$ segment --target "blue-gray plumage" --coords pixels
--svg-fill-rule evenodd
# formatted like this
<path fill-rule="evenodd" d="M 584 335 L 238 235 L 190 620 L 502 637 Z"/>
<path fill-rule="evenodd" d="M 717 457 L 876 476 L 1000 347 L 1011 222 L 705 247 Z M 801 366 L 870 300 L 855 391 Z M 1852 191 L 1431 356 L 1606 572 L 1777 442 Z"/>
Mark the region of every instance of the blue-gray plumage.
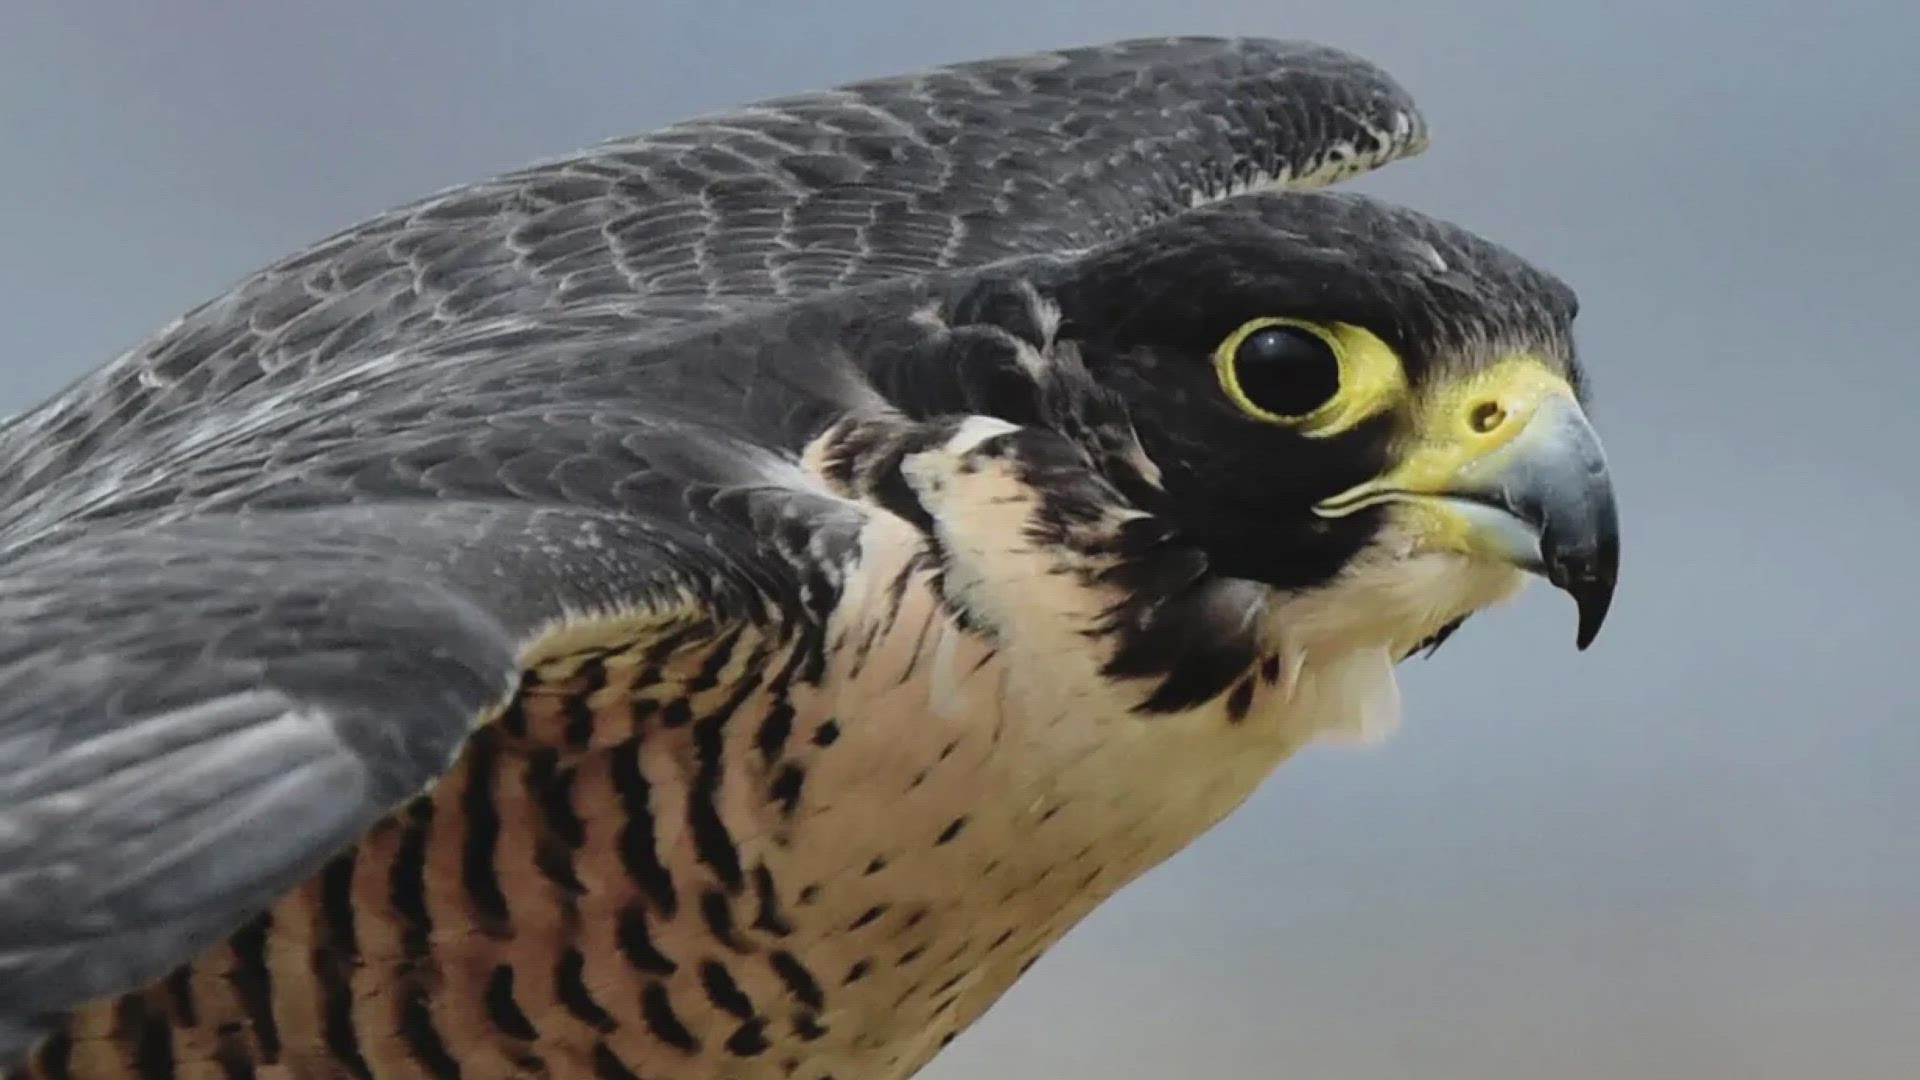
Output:
<path fill-rule="evenodd" d="M 1456 228 L 1361 197 L 1297 192 L 1419 150 L 1426 129 L 1406 95 L 1376 69 L 1333 49 L 1181 38 L 986 62 L 746 107 L 440 194 L 356 227 L 248 279 L 0 432 L 0 1062 L 46 1078 L 288 1068 L 290 1076 L 906 1076 L 1095 903 L 1216 821 L 1305 738 L 1391 713 L 1391 664 L 1540 569 L 1577 596 L 1589 638 L 1611 591 L 1617 540 L 1602 458 L 1576 403 L 1572 293 L 1517 258 Z"/>

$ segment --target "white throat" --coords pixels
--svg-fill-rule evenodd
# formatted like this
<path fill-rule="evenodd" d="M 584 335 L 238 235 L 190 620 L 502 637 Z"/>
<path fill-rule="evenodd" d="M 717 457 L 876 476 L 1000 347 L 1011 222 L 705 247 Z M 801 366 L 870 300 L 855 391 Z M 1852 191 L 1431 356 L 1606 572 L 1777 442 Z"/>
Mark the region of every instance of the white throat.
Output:
<path fill-rule="evenodd" d="M 1402 538 L 1391 530 L 1325 586 L 1277 599 L 1270 609 L 1269 624 L 1285 661 L 1288 716 L 1312 724 L 1313 736 L 1373 742 L 1393 732 L 1399 724 L 1402 704 L 1395 671 L 1399 659 L 1452 621 L 1515 596 L 1528 582 L 1523 571 L 1454 554 L 1429 552 L 1410 555 Z"/>

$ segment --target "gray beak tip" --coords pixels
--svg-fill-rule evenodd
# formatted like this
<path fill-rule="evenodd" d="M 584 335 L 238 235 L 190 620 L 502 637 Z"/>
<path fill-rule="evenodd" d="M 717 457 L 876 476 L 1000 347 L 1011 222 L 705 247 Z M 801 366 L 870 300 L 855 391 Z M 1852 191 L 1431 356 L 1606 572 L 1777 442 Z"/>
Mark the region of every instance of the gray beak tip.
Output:
<path fill-rule="evenodd" d="M 1598 544 L 1582 545 L 1572 550 L 1557 550 L 1550 538 L 1541 545 L 1547 552 L 1545 571 L 1549 581 L 1572 597 L 1577 608 L 1576 648 L 1581 651 L 1587 650 L 1597 637 L 1609 613 L 1618 577 L 1619 541 L 1617 520 L 1612 501 L 1607 499 L 1597 528 L 1590 535 Z"/>
<path fill-rule="evenodd" d="M 1491 477 L 1499 503 L 1537 531 L 1540 568 L 1551 583 L 1571 596 L 1578 608 L 1576 647 L 1583 652 L 1595 641 L 1609 612 L 1618 578 L 1620 539 L 1618 508 L 1600 441 L 1576 403 L 1569 399 L 1544 407 L 1514 443 L 1504 469 Z"/>

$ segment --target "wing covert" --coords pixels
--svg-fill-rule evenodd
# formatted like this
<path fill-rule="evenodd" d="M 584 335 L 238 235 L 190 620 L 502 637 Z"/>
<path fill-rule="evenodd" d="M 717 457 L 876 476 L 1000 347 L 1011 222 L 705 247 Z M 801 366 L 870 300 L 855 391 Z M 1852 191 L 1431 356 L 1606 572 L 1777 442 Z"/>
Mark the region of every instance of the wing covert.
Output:
<path fill-rule="evenodd" d="M 402 350 L 463 326 L 558 309 L 602 308 L 633 320 L 636 329 L 693 321 L 851 285 L 1093 245 L 1204 202 L 1259 187 L 1327 184 L 1423 149 L 1427 128 L 1409 95 L 1382 70 L 1346 52 L 1316 45 L 1256 39 L 1174 38 L 1135 41 L 967 63 L 780 99 L 701 117 L 436 194 L 346 230 L 243 280 L 48 403 L 0 429 L 0 458 L 18 465 L 0 485 L 0 501 L 56 477 L 104 445 L 186 417 L 247 385 L 300 380 L 335 359 Z"/>
<path fill-rule="evenodd" d="M 0 573 L 0 1064 L 24 1050 L 54 1013 L 153 980 L 235 929 L 428 784 L 452 763 L 474 726 L 511 697 L 527 655 L 558 629 L 577 636 L 616 616 L 627 635 L 645 640 L 645 628 L 723 627 L 745 620 L 774 623 L 798 607 L 803 578 L 773 543 L 740 542 L 740 534 L 795 514 L 795 506 L 767 493 L 677 520 L 653 521 L 570 508 L 478 503 L 411 503 L 217 516 L 87 534 L 12 561 Z"/>

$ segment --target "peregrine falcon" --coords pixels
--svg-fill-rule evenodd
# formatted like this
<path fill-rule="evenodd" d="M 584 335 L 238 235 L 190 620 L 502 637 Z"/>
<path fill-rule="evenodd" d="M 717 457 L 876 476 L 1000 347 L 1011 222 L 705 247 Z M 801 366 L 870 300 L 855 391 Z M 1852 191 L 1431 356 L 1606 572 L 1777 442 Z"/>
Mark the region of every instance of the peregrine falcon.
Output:
<path fill-rule="evenodd" d="M 1399 708 L 1393 667 L 1538 573 L 1573 596 L 1582 648 L 1601 627 L 1618 568 L 1617 511 L 1573 350 L 1574 293 L 1520 258 L 1455 226 L 1363 196 L 1314 189 L 1423 149 L 1427 126 L 1403 89 L 1364 60 L 1314 44 L 1181 37 L 988 60 L 770 101 L 607 143 L 389 211 L 262 270 L 0 430 L 0 1070 L 37 1080 L 132 1078 L 887 1080 L 915 1073 L 1092 908 L 1230 813 L 1294 750 L 1323 735 L 1390 726 Z"/>

